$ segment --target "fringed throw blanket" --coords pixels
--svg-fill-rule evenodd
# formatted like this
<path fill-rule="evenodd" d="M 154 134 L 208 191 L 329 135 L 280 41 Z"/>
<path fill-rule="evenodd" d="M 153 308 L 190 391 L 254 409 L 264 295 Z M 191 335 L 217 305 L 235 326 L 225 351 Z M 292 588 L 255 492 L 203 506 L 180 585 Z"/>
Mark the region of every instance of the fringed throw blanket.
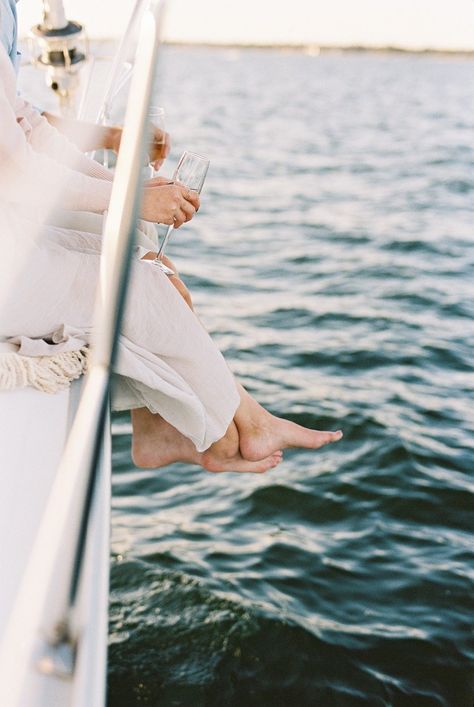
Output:
<path fill-rule="evenodd" d="M 15 352 L 0 353 L 0 390 L 11 390 L 28 386 L 47 393 L 55 393 L 69 387 L 72 381 L 80 377 L 87 370 L 88 356 L 88 348 L 85 347 L 79 350 L 62 352 L 51 356 L 30 357 L 21 355 Z"/>

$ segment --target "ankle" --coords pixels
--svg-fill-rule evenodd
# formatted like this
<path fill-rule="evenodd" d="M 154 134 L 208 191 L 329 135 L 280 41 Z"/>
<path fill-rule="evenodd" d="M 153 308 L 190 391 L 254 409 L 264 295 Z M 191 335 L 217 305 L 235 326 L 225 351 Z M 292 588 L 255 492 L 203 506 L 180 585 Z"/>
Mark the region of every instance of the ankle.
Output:
<path fill-rule="evenodd" d="M 157 465 L 154 462 L 153 456 L 149 452 L 143 445 L 139 444 L 135 441 L 132 441 L 131 455 L 132 461 L 135 466 L 139 468 L 153 468 Z"/>
<path fill-rule="evenodd" d="M 250 461 L 259 461 L 267 455 L 261 453 L 261 446 L 260 442 L 262 438 L 262 429 L 254 423 L 247 423 L 244 430 L 239 430 L 240 434 L 240 451 L 243 458 Z"/>

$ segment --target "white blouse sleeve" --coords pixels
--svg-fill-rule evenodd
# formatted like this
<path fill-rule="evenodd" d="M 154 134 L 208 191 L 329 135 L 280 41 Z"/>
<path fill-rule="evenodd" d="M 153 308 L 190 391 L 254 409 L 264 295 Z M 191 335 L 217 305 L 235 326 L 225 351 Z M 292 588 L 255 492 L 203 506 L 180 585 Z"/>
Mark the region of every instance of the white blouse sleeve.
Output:
<path fill-rule="evenodd" d="M 113 173 L 96 161 L 89 158 L 72 142 L 53 126 L 47 120 L 34 106 L 19 95 L 16 100 L 15 111 L 17 119 L 25 120 L 27 125 L 28 141 L 35 151 L 47 154 L 57 161 L 84 174 L 109 181 L 113 181 Z"/>
<path fill-rule="evenodd" d="M 27 135 L 19 123 L 25 116 L 17 116 L 15 110 L 17 103 L 15 74 L 4 48 L 0 45 L 0 198 L 6 201 L 33 205 L 41 209 L 47 204 L 52 205 L 52 198 L 65 209 L 101 212 L 107 209 L 113 184 L 107 179 L 95 177 L 66 165 L 41 152 L 37 152 L 27 140 Z M 32 125 L 31 138 L 36 126 Z M 40 121 L 45 120 L 39 115 Z M 38 119 L 33 116 L 33 122 Z"/>

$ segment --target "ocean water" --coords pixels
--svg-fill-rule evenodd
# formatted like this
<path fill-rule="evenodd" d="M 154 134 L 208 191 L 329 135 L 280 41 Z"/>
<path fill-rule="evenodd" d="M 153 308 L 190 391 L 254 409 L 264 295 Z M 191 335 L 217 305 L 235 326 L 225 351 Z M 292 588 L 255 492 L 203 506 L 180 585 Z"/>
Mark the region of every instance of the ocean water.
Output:
<path fill-rule="evenodd" d="M 471 707 L 473 692 L 473 510 L 474 426 L 473 61 L 463 58 L 385 54 L 334 53 L 314 57 L 274 50 L 167 48 L 157 102 L 165 106 L 174 143 L 169 172 L 183 148 L 208 154 L 212 161 L 198 216 L 174 236 L 168 249 L 193 293 L 196 309 L 243 384 L 272 412 L 312 427 L 344 430 L 344 440 L 319 452 L 287 451 L 281 466 L 265 475 L 212 474 L 184 465 L 145 471 L 133 467 L 128 415 L 115 415 L 108 706 L 112 707 L 159 706 Z"/>

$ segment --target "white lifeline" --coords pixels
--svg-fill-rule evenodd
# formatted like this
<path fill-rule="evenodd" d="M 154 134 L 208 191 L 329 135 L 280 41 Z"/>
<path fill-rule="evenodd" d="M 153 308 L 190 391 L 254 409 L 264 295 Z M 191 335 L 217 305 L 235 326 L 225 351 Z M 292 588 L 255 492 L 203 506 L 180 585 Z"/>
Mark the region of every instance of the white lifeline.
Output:
<path fill-rule="evenodd" d="M 0 229 L 2 243 L 0 286 L 0 341 L 13 340 L 19 355 L 41 356 L 82 349 L 90 340 L 94 302 L 99 275 L 102 213 L 107 209 L 111 191 L 111 174 L 97 163 L 87 158 L 54 128 L 28 103 L 16 95 L 16 78 L 4 48 L 0 46 Z M 194 443 L 198 451 L 203 451 L 224 434 L 240 402 L 234 381 L 220 352 L 165 275 L 157 268 L 139 259 L 144 249 L 139 247 L 132 263 L 128 301 L 122 326 L 114 385 L 113 408 L 121 410 L 145 406 L 161 415 Z M 150 250 L 155 246 L 143 226 L 143 232 L 139 232 L 139 243 Z M 66 229 L 64 217 L 52 214 L 52 206 L 69 211 Z"/>

